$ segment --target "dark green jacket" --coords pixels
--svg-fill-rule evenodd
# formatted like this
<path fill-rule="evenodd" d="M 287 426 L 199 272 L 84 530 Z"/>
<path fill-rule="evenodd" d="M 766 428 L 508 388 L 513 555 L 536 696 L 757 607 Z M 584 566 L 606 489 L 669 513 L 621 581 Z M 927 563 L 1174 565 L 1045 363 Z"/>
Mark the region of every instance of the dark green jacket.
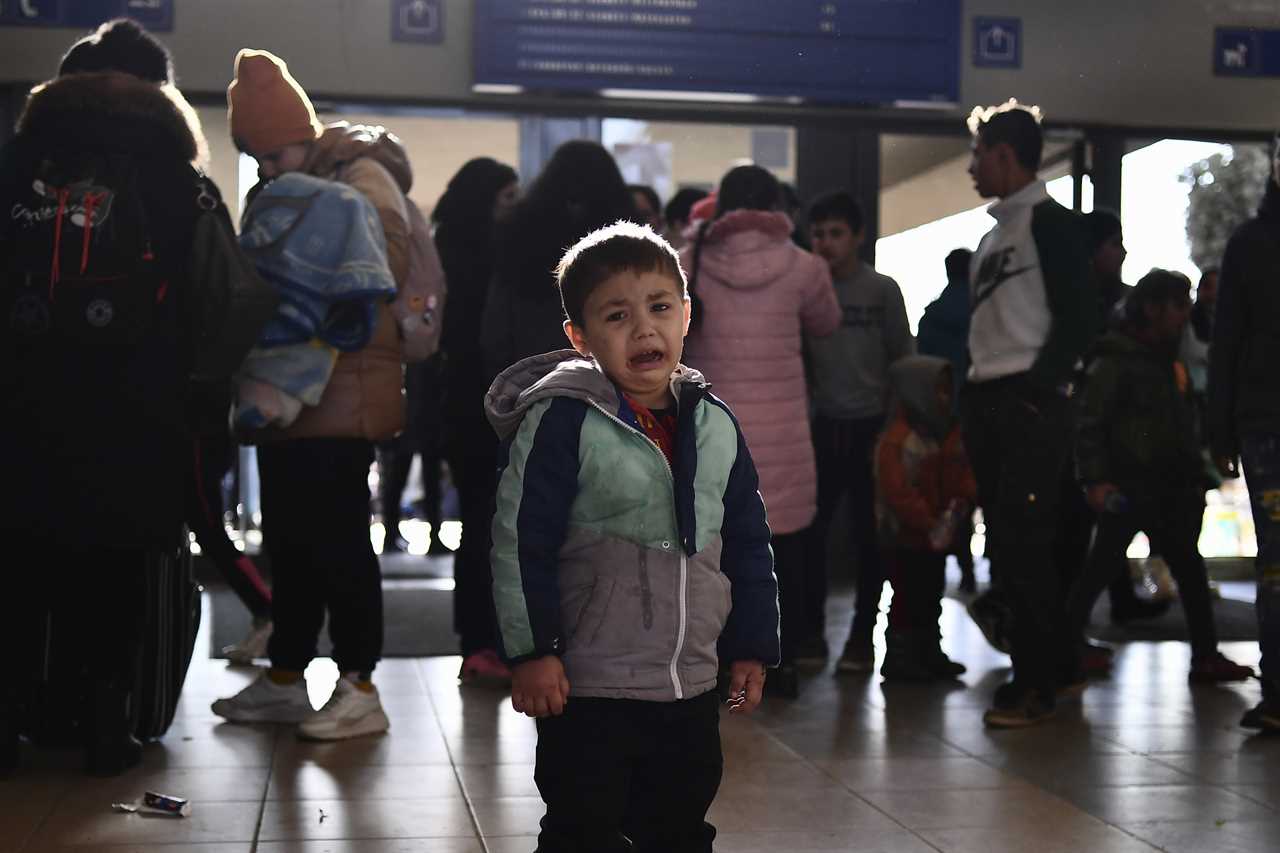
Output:
<path fill-rule="evenodd" d="M 1155 351 L 1122 332 L 1111 331 L 1098 340 L 1080 401 L 1077 423 L 1076 462 L 1081 483 L 1111 482 L 1129 494 L 1161 489 L 1203 485 L 1205 474 L 1197 438 L 1195 415 L 1188 389 L 1179 388 L 1178 370 L 1172 355 Z"/>

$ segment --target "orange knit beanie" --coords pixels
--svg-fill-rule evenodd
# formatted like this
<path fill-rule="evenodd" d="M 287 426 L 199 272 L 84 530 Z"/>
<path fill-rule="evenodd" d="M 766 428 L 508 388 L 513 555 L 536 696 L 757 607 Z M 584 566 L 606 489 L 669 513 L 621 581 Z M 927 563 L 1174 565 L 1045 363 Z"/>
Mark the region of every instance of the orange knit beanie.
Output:
<path fill-rule="evenodd" d="M 312 141 L 324 131 L 308 96 L 290 74 L 284 61 L 267 51 L 241 49 L 235 59 L 235 78 L 228 88 L 228 118 L 232 136 L 237 148 L 251 155 L 267 154 L 291 144 Z"/>

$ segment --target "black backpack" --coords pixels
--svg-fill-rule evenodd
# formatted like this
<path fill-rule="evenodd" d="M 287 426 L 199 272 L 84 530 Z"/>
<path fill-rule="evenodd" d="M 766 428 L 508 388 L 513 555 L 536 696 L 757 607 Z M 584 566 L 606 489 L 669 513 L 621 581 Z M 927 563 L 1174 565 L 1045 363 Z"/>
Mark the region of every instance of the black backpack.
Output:
<path fill-rule="evenodd" d="M 108 359 L 138 345 L 159 326 L 174 326 L 178 320 L 177 303 L 155 257 L 151 225 L 141 193 L 136 156 L 106 151 L 74 151 L 39 158 L 30 181 L 13 185 L 3 233 L 4 257 L 3 316 L 8 338 L 20 356 L 52 348 Z"/>

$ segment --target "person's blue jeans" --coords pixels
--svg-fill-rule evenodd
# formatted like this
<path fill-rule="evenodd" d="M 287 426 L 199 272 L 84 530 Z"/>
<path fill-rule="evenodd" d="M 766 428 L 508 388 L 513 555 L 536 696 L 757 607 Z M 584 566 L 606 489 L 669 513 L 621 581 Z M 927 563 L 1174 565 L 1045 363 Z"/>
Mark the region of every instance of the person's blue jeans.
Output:
<path fill-rule="evenodd" d="M 1280 702 L 1280 434 L 1255 434 L 1244 436 L 1242 442 L 1243 467 L 1250 495 L 1257 540 L 1258 552 L 1255 565 L 1257 581 L 1256 607 L 1261 655 L 1260 669 L 1262 674 L 1264 698 Z"/>

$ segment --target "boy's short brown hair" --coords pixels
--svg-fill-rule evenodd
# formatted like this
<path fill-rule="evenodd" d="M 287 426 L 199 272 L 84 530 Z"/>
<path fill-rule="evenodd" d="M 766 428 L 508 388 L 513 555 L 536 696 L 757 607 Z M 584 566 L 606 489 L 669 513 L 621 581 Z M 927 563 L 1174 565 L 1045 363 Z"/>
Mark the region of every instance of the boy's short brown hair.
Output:
<path fill-rule="evenodd" d="M 682 298 L 688 298 L 686 277 L 681 267 L 677 253 L 663 238 L 647 226 L 625 221 L 596 230 L 580 240 L 564 254 L 555 271 L 564 311 L 570 322 L 579 327 L 583 325 L 583 312 L 586 301 L 593 290 L 613 276 L 623 272 L 644 273 L 652 272 L 667 276 L 678 283 Z"/>

